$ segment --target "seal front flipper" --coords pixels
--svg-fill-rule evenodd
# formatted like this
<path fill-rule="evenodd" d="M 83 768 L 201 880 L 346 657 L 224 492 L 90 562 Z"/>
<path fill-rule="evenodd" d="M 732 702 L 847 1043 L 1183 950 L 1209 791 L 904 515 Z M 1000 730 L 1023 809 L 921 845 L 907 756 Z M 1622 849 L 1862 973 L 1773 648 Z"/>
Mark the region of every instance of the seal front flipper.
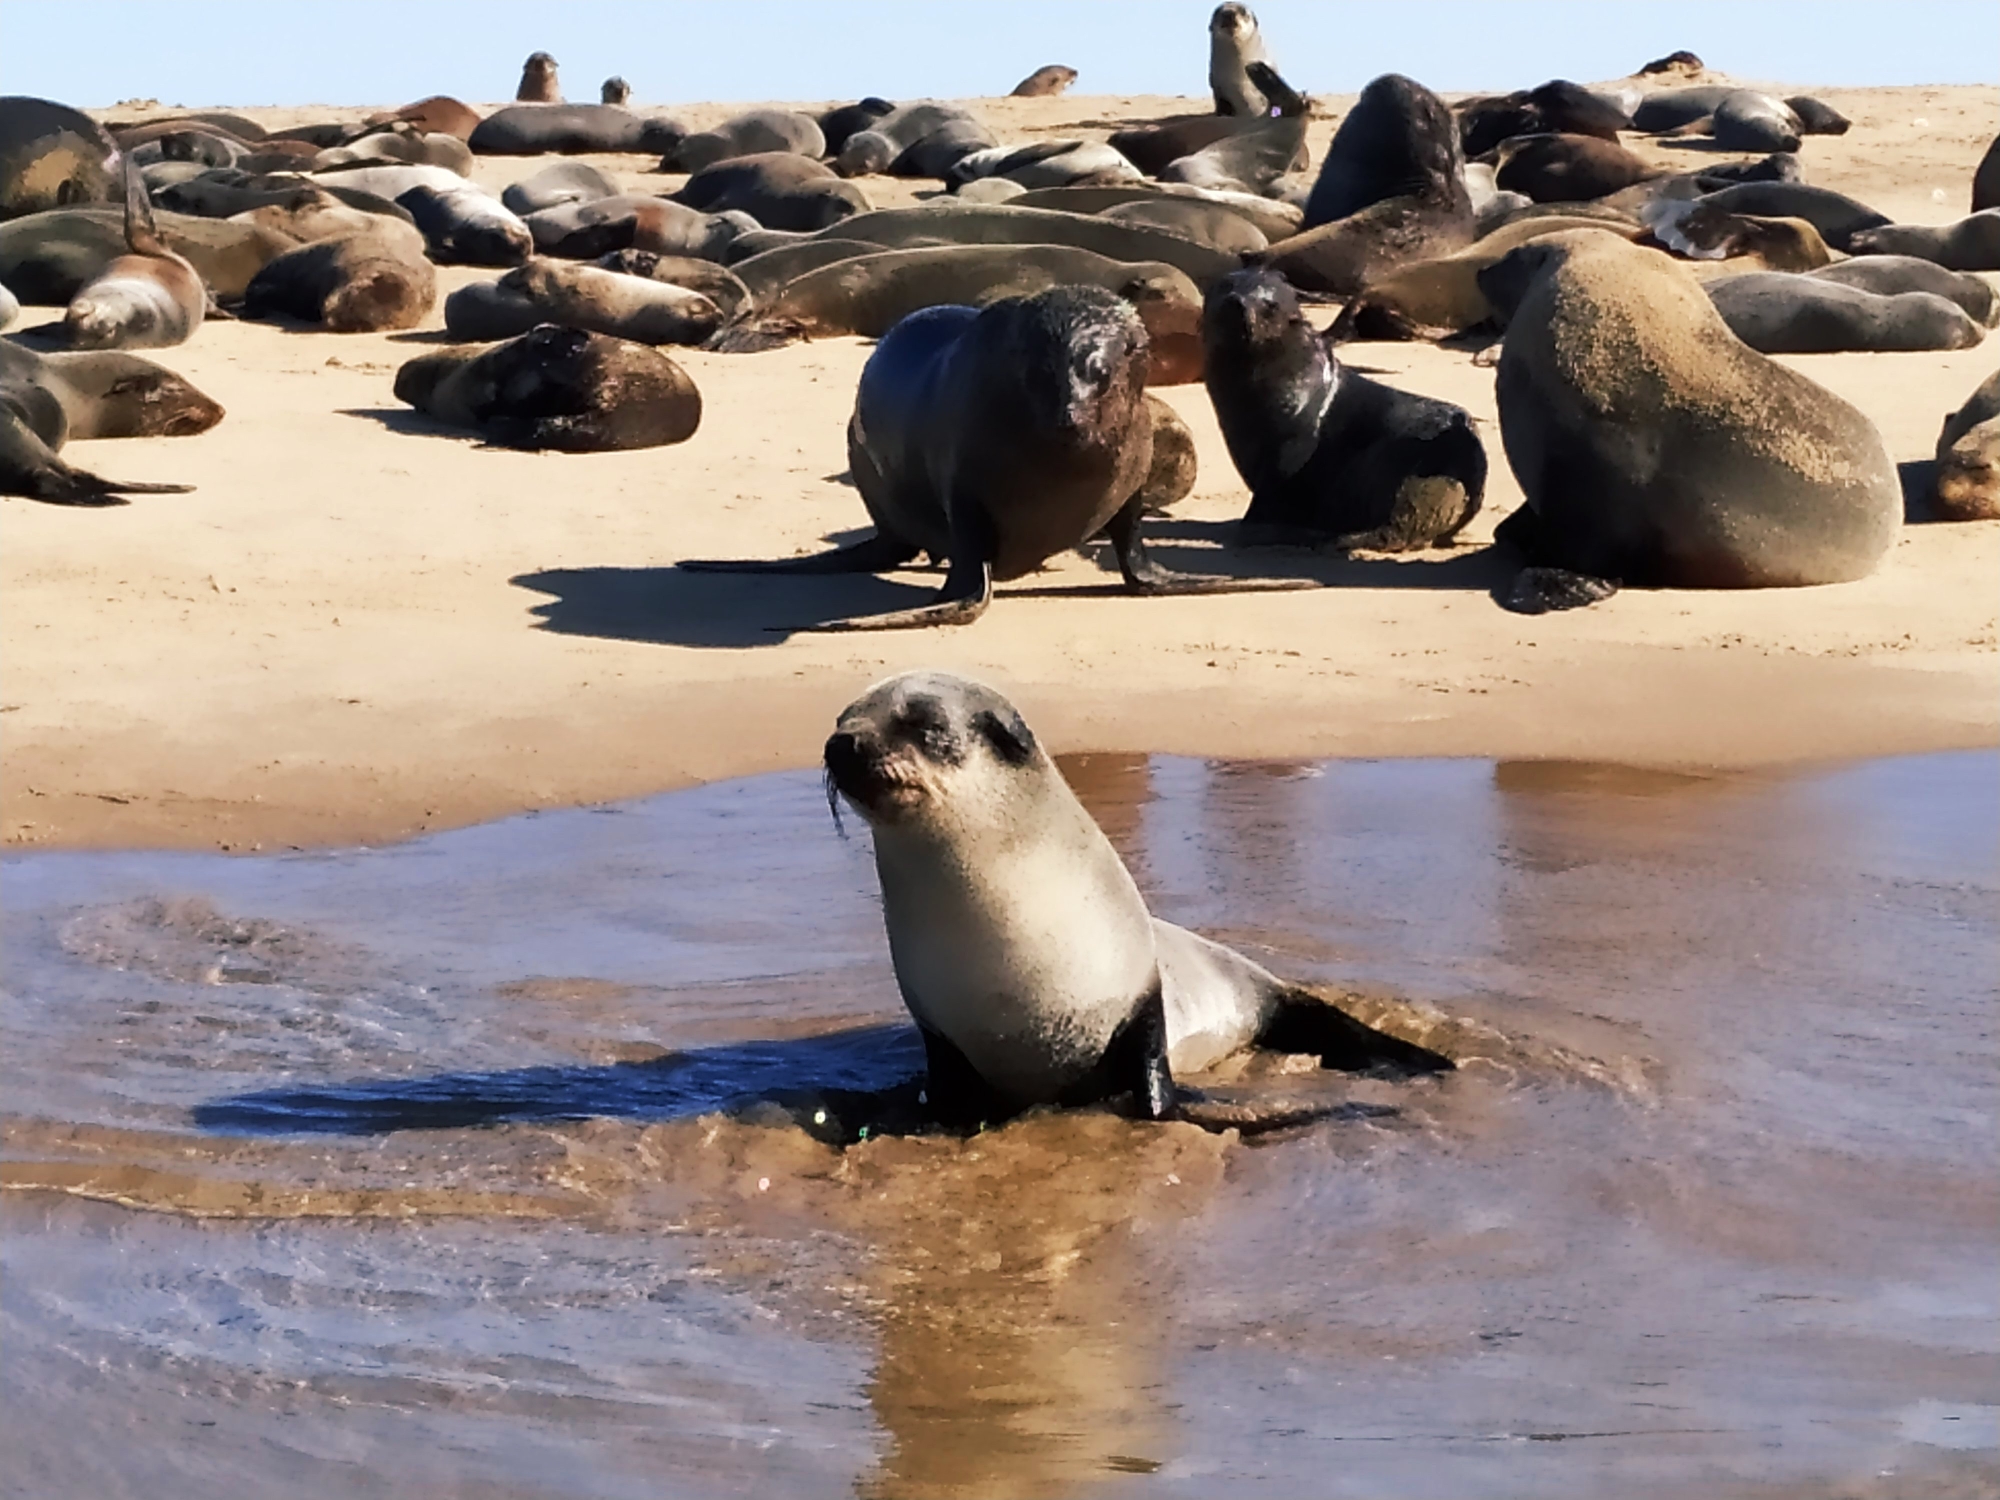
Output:
<path fill-rule="evenodd" d="M 850 617 L 801 628 L 805 631 L 830 633 L 909 629 L 969 624 L 981 617 L 991 603 L 993 588 L 992 558 L 997 547 L 993 523 L 983 508 L 973 505 L 946 508 L 950 518 L 949 565 L 945 582 L 931 604 L 875 616 Z"/>
<path fill-rule="evenodd" d="M 1168 1054 L 1168 1035 L 1162 984 L 1157 974 L 1146 996 L 1117 1031 L 1090 1072 L 1060 1092 L 1057 1102 L 1067 1107 L 1113 1101 L 1123 1103 L 1130 1117 L 1158 1121 L 1176 1118 L 1178 1109 Z"/>
<path fill-rule="evenodd" d="M 926 1051 L 926 1082 L 922 1098 L 930 1113 L 939 1123 L 961 1129 L 973 1129 L 1013 1117 L 1019 1111 L 988 1084 L 959 1048 L 943 1034 L 919 1023 L 918 1029 Z"/>
<path fill-rule="evenodd" d="M 69 467 L 22 420 L 0 407 L 0 494 L 21 496 L 46 503 L 83 507 L 106 507 L 127 504 L 121 493 L 186 493 L 191 486 L 153 483 L 121 483 Z"/>
<path fill-rule="evenodd" d="M 832 551 L 801 558 L 773 559 L 688 559 L 675 564 L 682 570 L 691 572 L 820 575 L 887 572 L 895 569 L 912 560 L 921 548 L 879 530 L 876 534 Z"/>
<path fill-rule="evenodd" d="M 1144 595 L 1184 595 L 1313 589 L 1320 586 L 1316 580 L 1283 578 L 1244 579 L 1213 575 L 1186 574 L 1170 570 L 1155 562 L 1145 548 L 1138 524 L 1142 509 L 1140 497 L 1135 496 L 1105 525 L 1104 532 L 1112 544 L 1128 591 Z"/>
<path fill-rule="evenodd" d="M 1557 567 L 1529 566 L 1516 575 L 1498 602 L 1510 612 L 1529 614 L 1556 612 L 1584 607 L 1610 597 L 1620 589 L 1619 581 Z"/>

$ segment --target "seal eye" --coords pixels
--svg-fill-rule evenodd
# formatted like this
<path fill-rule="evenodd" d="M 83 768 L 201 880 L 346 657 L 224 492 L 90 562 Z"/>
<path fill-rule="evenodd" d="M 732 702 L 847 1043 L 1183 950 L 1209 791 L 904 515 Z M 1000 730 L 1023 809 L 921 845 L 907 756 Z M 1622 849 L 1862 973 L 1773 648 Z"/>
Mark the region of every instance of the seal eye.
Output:
<path fill-rule="evenodd" d="M 1026 725 L 1016 716 L 1006 721 L 989 709 L 980 713 L 973 719 L 973 727 L 1004 763 L 1017 767 L 1027 764 L 1033 757 L 1034 740 Z"/>
<path fill-rule="evenodd" d="M 920 697 L 911 700 L 893 719 L 891 729 L 897 737 L 914 745 L 928 760 L 951 767 L 963 763 L 963 749 L 940 704 L 934 698 Z"/>

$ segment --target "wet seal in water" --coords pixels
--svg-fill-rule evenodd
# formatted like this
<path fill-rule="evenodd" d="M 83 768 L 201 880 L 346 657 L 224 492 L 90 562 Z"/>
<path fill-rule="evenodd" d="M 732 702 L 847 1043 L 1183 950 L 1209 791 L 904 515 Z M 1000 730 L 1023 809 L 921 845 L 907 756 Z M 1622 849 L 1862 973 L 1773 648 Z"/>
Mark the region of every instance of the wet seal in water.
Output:
<path fill-rule="evenodd" d="M 995 582 L 1023 577 L 1057 554 L 1104 534 L 1111 540 L 1128 591 L 1141 594 L 1191 594 L 1312 586 L 1302 580 L 1245 580 L 1171 573 L 1150 559 L 1140 535 L 1139 520 L 1151 501 L 1157 399 L 1146 397 L 1147 334 L 1130 305 L 1096 287 L 1060 286 L 1029 297 L 1004 299 L 986 307 L 934 306 L 905 318 L 883 337 L 862 372 L 847 439 L 852 472 L 876 533 L 828 554 L 775 561 L 682 562 L 689 570 L 808 574 L 888 571 L 925 552 L 950 561 L 947 578 L 935 602 L 912 610 L 819 625 L 820 630 L 894 629 L 969 623 L 985 613 Z"/>
<path fill-rule="evenodd" d="M 1252 494 L 1237 537 L 1243 543 L 1304 541 L 1334 550 L 1411 551 L 1447 542 L 1480 510 L 1487 472 L 1487 456 L 1466 412 L 1455 405 L 1393 388 L 1343 370 L 1324 337 L 1303 317 L 1291 288 L 1273 272 L 1246 269 L 1212 288 L 1204 306 L 1205 382 L 1232 459 Z"/>
<path fill-rule="evenodd" d="M 824 751 L 830 795 L 850 804 L 871 828 L 889 942 L 899 987 L 924 1041 L 929 1109 L 944 1123 L 968 1127 L 1042 1105 L 1116 1104 L 1135 1117 L 1161 1120 L 1178 1114 L 1174 1073 L 1197 1071 L 1253 1045 L 1315 1053 L 1326 1066 L 1417 1073 L 1450 1070 L 1448 1058 L 1365 1025 L 1316 995 L 1288 984 L 1229 948 L 1153 917 L 1128 870 L 1011 703 L 990 687 L 940 672 L 915 672 L 881 682 L 843 711 Z"/>
<path fill-rule="evenodd" d="M 12 341 L 0 340 L 0 494 L 17 495 L 49 503 L 77 506 L 119 506 L 125 493 L 185 493 L 187 485 L 113 481 L 69 466 L 56 454 L 69 439 L 191 435 L 208 430 L 223 418 L 224 409 L 177 374 L 138 356 L 112 351 L 40 355 Z"/>
<path fill-rule="evenodd" d="M 1863 413 L 1804 376 L 1752 350 L 1730 331 L 1698 280 L 1678 262 L 1610 235 L 1584 229 L 1532 241 L 1479 274 L 1481 289 L 1510 318 L 1496 383 L 1503 444 L 1526 501 L 1499 526 L 1495 539 L 1522 552 L 1530 565 L 1503 603 L 1520 612 L 1540 612 L 1602 597 L 1620 582 L 1678 588 L 1778 587 L 1851 581 L 1867 575 L 1894 543 L 1904 514 L 1898 474 L 1875 427 Z"/>
<path fill-rule="evenodd" d="M 395 375 L 394 396 L 439 421 L 476 430 L 497 446 L 575 452 L 616 451 L 676 444 L 695 433 L 703 410 L 699 391 L 683 370 L 659 350 L 598 333 L 544 325 L 498 346 L 459 347 L 426 354 L 405 363 Z"/>
<path fill-rule="evenodd" d="M 115 259 L 69 301 L 62 327 L 67 346 L 74 349 L 155 348 L 183 344 L 202 324 L 210 294 L 192 265 L 165 245 L 155 225 L 150 200 L 138 170 L 127 157 L 124 162 L 126 254 Z"/>

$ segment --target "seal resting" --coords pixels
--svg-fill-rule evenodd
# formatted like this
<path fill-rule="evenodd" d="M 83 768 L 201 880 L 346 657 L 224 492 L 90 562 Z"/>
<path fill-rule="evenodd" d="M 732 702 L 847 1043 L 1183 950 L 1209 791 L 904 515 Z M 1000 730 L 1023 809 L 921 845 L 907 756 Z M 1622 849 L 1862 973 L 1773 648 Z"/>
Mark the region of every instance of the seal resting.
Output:
<path fill-rule="evenodd" d="M 1290 286 L 1268 270 L 1245 270 L 1212 288 L 1204 305 L 1205 383 L 1232 459 L 1252 494 L 1238 534 L 1242 543 L 1307 541 L 1333 550 L 1412 551 L 1447 542 L 1479 511 L 1488 461 L 1467 413 L 1455 405 L 1396 389 L 1343 370 L 1326 341 L 1304 318 Z"/>
<path fill-rule="evenodd" d="M 884 336 L 864 366 L 848 431 L 850 469 L 876 531 L 867 539 L 818 556 L 777 561 L 683 562 L 691 570 L 790 573 L 884 572 L 925 553 L 949 559 L 949 575 L 934 602 L 912 610 L 819 626 L 828 630 L 911 628 L 972 622 L 991 602 L 993 583 L 1024 577 L 1054 556 L 1104 533 L 1111 541 L 1128 592 L 1147 594 L 1218 593 L 1301 584 L 1180 575 L 1161 568 L 1146 552 L 1139 529 L 1154 459 L 1155 404 L 1145 396 L 1148 334 L 1132 308 L 1102 288 L 1067 285 L 984 307 L 936 306 L 905 318 Z"/>
<path fill-rule="evenodd" d="M 436 301 L 436 275 L 429 260 L 374 232 L 344 235 L 302 246 L 270 262 L 253 278 L 244 294 L 243 315 L 255 319 L 275 314 L 318 323 L 331 332 L 366 332 L 413 328 L 429 311 Z"/>
<path fill-rule="evenodd" d="M 625 450 L 680 443 L 696 432 L 703 409 L 699 392 L 685 372 L 661 351 L 598 333 L 543 325 L 495 347 L 454 347 L 412 358 L 397 371 L 394 396 L 440 422 L 476 430 L 496 445 L 526 449 L 586 452 Z"/>
<path fill-rule="evenodd" d="M 1812 276 L 1777 272 L 1754 272 L 1709 282 L 1709 296 L 1733 333 L 1753 349 L 1764 354 L 1917 351 L 1968 348 L 1981 342 L 1985 333 L 1960 305 L 1932 292 L 1917 290 L 1888 295 Z"/>
<path fill-rule="evenodd" d="M 64 341 L 72 349 L 140 348 L 166 347 L 183 343 L 201 326 L 210 297 L 193 265 L 167 247 L 154 224 L 151 203 L 136 167 L 125 159 L 125 237 L 129 253 L 113 260 L 69 301 L 63 324 Z"/>
<path fill-rule="evenodd" d="M 1503 444 L 1526 503 L 1501 523 L 1495 538 L 1525 554 L 1530 564 L 1506 602 L 1527 613 L 1605 596 L 1618 582 L 1682 588 L 1776 587 L 1852 581 L 1868 574 L 1895 541 L 1904 509 L 1897 471 L 1868 417 L 1816 383 L 1750 349 L 1730 331 L 1694 275 L 1666 256 L 1603 233 L 1572 231 L 1524 244 L 1480 275 L 1481 288 L 1510 318 L 1496 383 Z"/>
<path fill-rule="evenodd" d="M 642 344 L 701 344 L 722 325 L 722 312 L 707 296 L 671 283 L 594 266 L 535 256 L 492 283 L 472 283 L 446 298 L 446 330 L 456 337 L 477 340 L 511 338 L 544 323 L 595 332 Z"/>
<path fill-rule="evenodd" d="M 44 99 L 15 96 L 0 98 L 0 220 L 71 206 L 116 201 L 119 182 L 116 170 L 117 147 L 104 128 L 78 110 Z"/>
<path fill-rule="evenodd" d="M 1260 1042 L 1316 1054 L 1324 1065 L 1359 1070 L 1383 1065 L 1405 1073 L 1448 1071 L 1448 1059 L 1366 1026 L 1310 992 L 1288 985 L 1232 949 L 1152 916 L 1132 876 L 1013 705 L 988 686 L 940 672 L 912 672 L 878 683 L 842 713 L 823 751 L 830 796 L 845 800 L 870 827 L 897 984 L 925 1043 L 928 1105 L 941 1122 L 969 1127 L 1039 1106 L 1114 1103 L 1135 1117 L 1160 1120 L 1178 1112 L 1174 1074 L 1197 1071 Z"/>
<path fill-rule="evenodd" d="M 2000 371 L 1985 380 L 1961 409 L 1946 418 L 1937 445 L 1932 501 L 1937 517 L 1946 521 L 2000 520 Z"/>
<path fill-rule="evenodd" d="M 0 494 L 17 495 L 53 504 L 100 507 L 127 503 L 119 496 L 130 493 L 185 493 L 189 485 L 116 481 L 68 466 L 57 454 L 66 441 L 143 436 L 182 436 L 207 431 L 223 418 L 224 409 L 177 374 L 137 356 L 115 351 L 41 355 L 11 341 L 0 340 Z"/>
<path fill-rule="evenodd" d="M 1979 211 L 1954 223 L 1941 226 L 1885 224 L 1858 231 L 1851 236 L 1847 248 L 1857 256 L 1884 254 L 1926 259 L 1955 272 L 2000 271 L 2000 207 Z"/>

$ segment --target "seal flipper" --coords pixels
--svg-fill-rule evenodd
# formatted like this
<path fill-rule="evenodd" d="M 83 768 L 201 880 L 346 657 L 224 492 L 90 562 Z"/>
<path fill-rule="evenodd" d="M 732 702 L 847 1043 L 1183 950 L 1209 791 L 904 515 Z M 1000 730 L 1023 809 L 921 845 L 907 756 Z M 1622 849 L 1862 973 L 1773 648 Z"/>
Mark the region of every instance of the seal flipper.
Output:
<path fill-rule="evenodd" d="M 1448 1057 L 1364 1024 L 1322 997 L 1302 988 L 1288 987 L 1277 996 L 1275 1007 L 1254 1041 L 1257 1047 L 1283 1052 L 1313 1054 L 1328 1068 L 1359 1072 L 1385 1066 L 1410 1075 L 1454 1071 L 1455 1065 Z"/>
<path fill-rule="evenodd" d="M 1128 591 L 1144 595 L 1180 595 L 1299 590 L 1320 587 L 1316 579 L 1270 578 L 1246 579 L 1214 575 L 1197 575 L 1172 571 L 1155 562 L 1145 548 L 1138 527 L 1143 508 L 1140 494 L 1132 497 L 1102 530 L 1112 544 Z"/>
<path fill-rule="evenodd" d="M 1002 1121 L 1019 1112 L 993 1089 L 952 1041 L 941 1033 L 917 1023 L 926 1052 L 926 1097 L 923 1102 L 937 1122 L 957 1128 L 975 1128 L 985 1123 Z"/>
<path fill-rule="evenodd" d="M 1612 596 L 1620 588 L 1620 581 L 1560 566 L 1551 554 L 1549 531 L 1538 512 L 1525 503 L 1501 521 L 1495 530 L 1494 541 L 1523 554 L 1530 561 L 1496 598 L 1503 608 L 1515 613 L 1538 614 L 1583 607 Z"/>
<path fill-rule="evenodd" d="M 84 507 L 105 507 L 127 504 L 122 493 L 187 493 L 192 486 L 154 483 L 121 483 L 70 467 L 25 423 L 5 408 L 0 406 L 0 494 L 21 496 L 46 503 Z"/>
<path fill-rule="evenodd" d="M 1247 63 L 1246 72 L 1250 80 L 1265 97 L 1269 106 L 1278 117 L 1293 118 L 1310 115 L 1310 101 L 1290 86 L 1267 61 L 1258 60 Z"/>
<path fill-rule="evenodd" d="M 1059 1094 L 1058 1103 L 1067 1107 L 1117 1100 L 1129 1101 L 1126 1111 L 1134 1118 L 1160 1121 L 1175 1118 L 1178 1108 L 1168 1055 L 1168 1038 L 1162 982 L 1156 973 L 1150 990 L 1115 1033 L 1094 1068 Z"/>
<path fill-rule="evenodd" d="M 675 565 L 682 570 L 691 572 L 820 575 L 887 572 L 912 560 L 922 548 L 879 530 L 874 535 L 824 553 L 801 558 L 773 559 L 685 559 Z"/>
<path fill-rule="evenodd" d="M 875 616 L 850 617 L 802 628 L 807 631 L 831 633 L 907 629 L 969 624 L 982 616 L 993 598 L 993 559 L 998 545 L 991 517 L 980 506 L 946 506 L 950 523 L 949 564 L 945 582 L 931 604 Z"/>

